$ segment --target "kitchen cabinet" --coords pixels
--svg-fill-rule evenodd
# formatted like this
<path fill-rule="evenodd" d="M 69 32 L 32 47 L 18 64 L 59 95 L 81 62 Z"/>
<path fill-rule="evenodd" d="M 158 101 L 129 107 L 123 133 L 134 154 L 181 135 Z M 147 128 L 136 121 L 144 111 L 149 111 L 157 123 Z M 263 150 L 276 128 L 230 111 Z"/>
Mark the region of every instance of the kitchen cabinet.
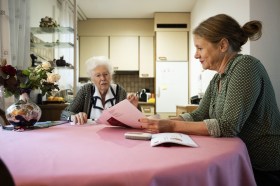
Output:
<path fill-rule="evenodd" d="M 62 112 L 68 105 L 69 104 L 46 104 L 44 105 L 38 105 L 41 109 L 42 110 L 42 114 L 40 120 L 38 121 L 56 121 L 60 120 L 60 116 Z"/>
<path fill-rule="evenodd" d="M 158 32 L 159 31 L 189 31 L 190 29 L 190 13 L 188 12 L 156 12 L 154 15 L 154 31 Z"/>
<path fill-rule="evenodd" d="M 88 77 L 86 70 L 86 66 L 85 63 L 90 57 L 97 56 L 109 56 L 109 38 L 108 36 L 92 37 L 83 37 L 81 36 L 79 40 L 80 44 L 79 43 L 80 49 L 79 62 L 80 60 L 79 67 L 79 77 Z"/>
<path fill-rule="evenodd" d="M 141 108 L 141 112 L 146 116 L 148 117 L 149 116 L 153 116 L 155 113 L 155 105 L 154 103 L 140 102 L 139 103 L 139 107 Z"/>
<path fill-rule="evenodd" d="M 111 36 L 110 39 L 110 44 L 109 48 L 110 54 L 110 59 L 112 63 L 114 71 L 138 71 L 139 69 L 138 58 L 139 60 L 138 43 L 138 36 Z"/>
<path fill-rule="evenodd" d="M 154 76 L 154 38 L 149 36 L 149 37 L 140 36 L 139 42 L 139 77 L 142 78 L 153 78 Z"/>
<path fill-rule="evenodd" d="M 188 61 L 188 32 L 186 31 L 171 31 L 167 32 L 159 31 L 157 32 L 156 33 L 156 60 L 159 61 Z"/>
<path fill-rule="evenodd" d="M 198 108 L 198 105 L 188 105 L 184 106 L 176 105 L 176 116 L 179 116 L 181 114 L 188 113 L 192 112 Z"/>

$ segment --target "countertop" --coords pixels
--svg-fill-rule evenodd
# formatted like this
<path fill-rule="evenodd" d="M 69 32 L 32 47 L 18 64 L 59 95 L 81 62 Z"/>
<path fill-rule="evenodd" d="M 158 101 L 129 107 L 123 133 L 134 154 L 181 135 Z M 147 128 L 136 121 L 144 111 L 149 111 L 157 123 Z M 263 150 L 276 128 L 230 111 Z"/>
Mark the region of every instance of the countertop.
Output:
<path fill-rule="evenodd" d="M 142 105 L 155 105 L 155 103 L 141 102 L 137 103 L 141 106 Z"/>

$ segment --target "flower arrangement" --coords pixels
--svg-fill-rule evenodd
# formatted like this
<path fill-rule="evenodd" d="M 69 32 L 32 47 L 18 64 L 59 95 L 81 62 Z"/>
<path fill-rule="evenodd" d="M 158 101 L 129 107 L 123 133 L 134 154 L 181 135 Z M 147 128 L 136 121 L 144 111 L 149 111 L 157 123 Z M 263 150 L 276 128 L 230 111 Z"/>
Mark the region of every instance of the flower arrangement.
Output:
<path fill-rule="evenodd" d="M 30 67 L 26 69 L 22 70 L 17 69 L 11 65 L 7 65 L 6 60 L 2 60 L 0 64 L 0 85 L 4 86 L 4 94 L 6 98 L 13 95 L 18 96 L 25 92 L 28 93 L 32 90 L 38 89 L 41 90 L 42 96 L 47 95 L 51 95 L 52 90 L 59 90 L 59 87 L 57 83 L 61 75 L 52 73 L 53 69 L 54 69 L 49 62 L 43 62 L 35 67 Z"/>

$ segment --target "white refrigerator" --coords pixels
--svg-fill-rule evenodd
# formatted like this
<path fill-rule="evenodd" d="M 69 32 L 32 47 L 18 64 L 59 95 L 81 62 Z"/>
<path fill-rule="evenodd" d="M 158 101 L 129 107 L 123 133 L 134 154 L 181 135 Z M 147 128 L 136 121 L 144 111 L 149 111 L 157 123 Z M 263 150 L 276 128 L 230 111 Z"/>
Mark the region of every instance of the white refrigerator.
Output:
<path fill-rule="evenodd" d="M 170 61 L 166 62 L 156 62 L 156 113 L 176 113 L 176 105 L 186 105 L 188 102 L 188 62 L 173 62 Z"/>

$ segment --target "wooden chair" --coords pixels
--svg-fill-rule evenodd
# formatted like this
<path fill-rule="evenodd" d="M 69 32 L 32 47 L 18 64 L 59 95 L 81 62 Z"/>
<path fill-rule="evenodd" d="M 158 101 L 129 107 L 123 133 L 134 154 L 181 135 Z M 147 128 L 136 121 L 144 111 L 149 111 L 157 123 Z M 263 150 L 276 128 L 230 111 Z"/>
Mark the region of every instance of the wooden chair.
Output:
<path fill-rule="evenodd" d="M 179 114 L 188 113 L 189 113 L 197 109 L 198 107 L 198 105 L 191 105 L 181 106 L 177 105 L 176 108 L 176 116 L 179 116 Z"/>
<path fill-rule="evenodd" d="M 15 186 L 15 184 L 12 176 L 9 170 L 2 160 L 1 158 L 0 161 L 0 185 L 13 186 Z"/>

